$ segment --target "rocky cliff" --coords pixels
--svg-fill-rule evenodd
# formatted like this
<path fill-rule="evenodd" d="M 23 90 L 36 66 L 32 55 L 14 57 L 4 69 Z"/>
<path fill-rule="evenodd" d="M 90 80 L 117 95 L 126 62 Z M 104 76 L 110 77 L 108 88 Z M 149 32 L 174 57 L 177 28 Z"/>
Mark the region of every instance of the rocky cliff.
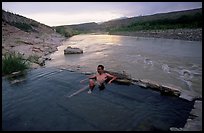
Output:
<path fill-rule="evenodd" d="M 17 14 L 15 14 L 2 10 L 2 57 L 5 53 L 16 52 L 20 53 L 25 56 L 24 57 L 24 58 L 29 59 L 33 62 L 43 65 L 44 60 L 46 55 L 53 52 L 57 50 L 57 46 L 61 45 L 63 40 L 66 38 L 59 34 L 53 28 L 46 25 L 38 22 L 34 20 L 27 18 Z"/>

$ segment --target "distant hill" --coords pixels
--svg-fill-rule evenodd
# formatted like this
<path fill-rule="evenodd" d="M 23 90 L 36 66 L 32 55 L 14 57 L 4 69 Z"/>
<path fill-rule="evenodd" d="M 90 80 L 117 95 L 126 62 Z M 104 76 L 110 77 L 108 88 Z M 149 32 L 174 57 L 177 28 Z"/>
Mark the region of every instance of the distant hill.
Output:
<path fill-rule="evenodd" d="M 56 26 L 52 27 L 55 28 L 57 32 L 67 37 L 69 37 L 77 34 L 84 33 L 96 32 L 101 30 L 100 26 L 96 23 L 94 22 L 90 22 L 92 23 L 86 23 L 71 25 L 69 25 Z"/>
<path fill-rule="evenodd" d="M 119 18 L 114 19 L 108 21 L 110 21 L 121 20 L 129 18 L 127 17 L 121 17 Z"/>
<path fill-rule="evenodd" d="M 55 27 L 55 28 L 59 28 L 59 27 L 70 30 L 78 34 L 81 33 L 94 32 L 101 31 L 112 32 L 120 30 L 134 31 L 135 30 L 143 30 L 145 26 L 146 30 L 151 29 L 149 30 L 154 29 L 169 28 L 167 29 L 176 28 L 195 28 L 202 27 L 202 8 L 198 8 L 200 9 L 195 9 L 189 10 L 179 11 L 164 13 L 155 14 L 151 15 L 134 17 L 130 18 L 124 18 L 114 19 L 106 22 L 100 23 L 87 23 L 83 24 L 67 25 Z M 189 25 L 188 25 L 184 23 L 189 23 Z M 166 26 L 168 25 L 169 27 Z"/>
<path fill-rule="evenodd" d="M 90 23 L 86 23 L 71 25 L 67 25 L 67 27 L 69 27 L 73 29 L 85 31 L 89 30 L 90 31 L 94 31 L 99 29 L 98 25 L 99 26 L 97 23 L 93 22 Z"/>
<path fill-rule="evenodd" d="M 104 29 L 117 28 L 123 27 L 126 26 L 139 22 L 141 23 L 142 22 L 154 21 L 158 20 L 162 20 L 166 19 L 173 20 L 177 19 L 183 16 L 193 16 L 197 14 L 201 14 L 201 18 L 202 16 L 202 8 L 198 9 L 196 9 L 180 11 L 164 13 L 154 14 L 155 15 L 142 16 L 129 18 L 120 20 L 116 20 L 105 22 L 100 25 L 102 27 L 104 27 Z"/>
<path fill-rule="evenodd" d="M 55 32 L 54 28 L 51 27 L 44 24 L 40 23 L 36 21 L 25 17 L 17 14 L 13 14 L 13 13 L 2 10 L 2 22 L 6 23 L 17 28 L 26 32 L 35 32 L 42 33 L 40 32 L 47 33 L 55 33 Z"/>

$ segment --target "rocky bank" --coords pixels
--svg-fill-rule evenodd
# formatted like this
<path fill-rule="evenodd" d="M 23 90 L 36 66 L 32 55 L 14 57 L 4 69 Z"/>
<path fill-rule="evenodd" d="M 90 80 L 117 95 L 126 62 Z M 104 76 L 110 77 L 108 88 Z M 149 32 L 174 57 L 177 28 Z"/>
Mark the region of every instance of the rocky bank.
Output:
<path fill-rule="evenodd" d="M 2 22 L 2 56 L 6 53 L 16 52 L 22 54 L 26 60 L 27 59 L 29 58 L 32 63 L 33 68 L 34 67 L 38 67 L 38 63 L 39 65 L 43 65 L 45 60 L 48 59 L 48 55 L 53 52 L 56 51 L 58 46 L 62 45 L 62 40 L 63 42 L 66 38 L 57 33 L 53 30 L 53 31 L 50 29 L 44 29 L 44 32 L 26 32 L 19 29 L 5 22 Z"/>
<path fill-rule="evenodd" d="M 145 31 L 129 32 L 114 32 L 109 34 L 116 35 L 124 35 L 129 36 L 146 37 L 158 38 L 173 39 L 181 40 L 194 41 L 202 41 L 202 28 L 198 28 L 200 29 L 176 29 L 160 30 L 151 30 Z"/>

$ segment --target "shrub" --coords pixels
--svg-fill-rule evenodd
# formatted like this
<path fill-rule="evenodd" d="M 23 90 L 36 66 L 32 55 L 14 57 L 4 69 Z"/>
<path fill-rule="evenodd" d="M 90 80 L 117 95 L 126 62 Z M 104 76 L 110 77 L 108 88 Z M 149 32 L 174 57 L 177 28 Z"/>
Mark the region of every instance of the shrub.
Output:
<path fill-rule="evenodd" d="M 67 29 L 63 27 L 56 27 L 56 32 L 57 32 L 62 35 L 68 38 L 69 37 L 83 33 L 86 33 L 84 32 L 79 30 Z"/>
<path fill-rule="evenodd" d="M 33 31 L 34 31 L 31 25 L 25 23 L 13 22 L 11 23 L 10 24 L 26 32 Z"/>
<path fill-rule="evenodd" d="M 69 34 L 65 29 L 66 28 L 61 27 L 57 27 L 56 29 L 56 33 L 57 32 L 62 35 L 66 37 L 67 37 L 71 36 Z"/>
<path fill-rule="evenodd" d="M 29 63 L 24 59 L 23 58 L 21 54 L 17 53 L 18 54 L 14 53 L 6 53 L 2 58 L 2 73 L 3 75 L 7 74 L 11 74 L 12 72 L 21 71 L 25 70 L 25 69 L 29 68 Z"/>

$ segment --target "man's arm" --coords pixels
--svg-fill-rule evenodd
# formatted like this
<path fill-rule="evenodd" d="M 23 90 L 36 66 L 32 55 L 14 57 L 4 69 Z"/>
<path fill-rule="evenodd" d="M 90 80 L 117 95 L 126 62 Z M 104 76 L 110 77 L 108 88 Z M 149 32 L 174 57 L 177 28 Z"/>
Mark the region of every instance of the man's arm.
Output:
<path fill-rule="evenodd" d="M 96 75 L 91 75 L 93 76 L 90 76 L 87 78 L 80 81 L 80 83 L 83 83 L 85 80 L 92 79 L 96 78 Z"/>
<path fill-rule="evenodd" d="M 107 83 L 109 84 L 114 80 L 117 78 L 117 77 L 110 74 L 106 73 L 107 76 L 111 78 L 111 80 Z"/>
<path fill-rule="evenodd" d="M 96 77 L 96 75 L 91 75 L 93 76 L 89 76 L 89 79 L 95 79 Z"/>

